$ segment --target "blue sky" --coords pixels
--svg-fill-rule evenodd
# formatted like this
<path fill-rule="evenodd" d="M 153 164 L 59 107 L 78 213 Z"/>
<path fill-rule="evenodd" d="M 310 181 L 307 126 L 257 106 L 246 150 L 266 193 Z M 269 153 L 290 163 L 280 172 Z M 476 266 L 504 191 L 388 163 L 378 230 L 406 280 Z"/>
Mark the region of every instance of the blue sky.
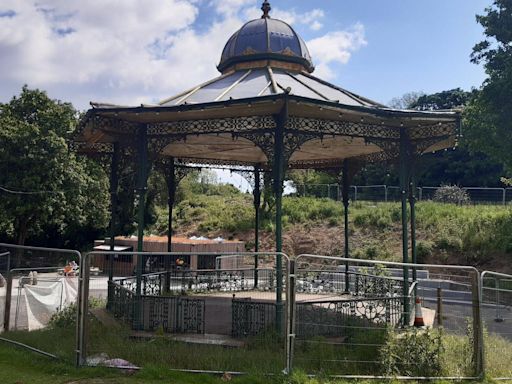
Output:
<path fill-rule="evenodd" d="M 151 103 L 175 94 L 217 75 L 216 67 L 223 46 L 229 37 L 243 22 L 260 15 L 261 1 L 243 0 L 91 0 L 86 3 L 78 0 L 50 0 L 38 1 L 0 0 L 0 101 L 6 101 L 19 92 L 23 84 L 47 90 L 51 97 L 73 102 L 77 108 L 86 109 L 90 100 L 128 104 Z M 482 39 L 482 28 L 475 22 L 475 14 L 482 13 L 491 0 L 318 0 L 314 1 L 272 0 L 272 15 L 291 23 L 308 44 L 317 67 L 316 75 L 352 91 L 384 103 L 409 91 L 436 92 L 457 87 L 467 89 L 480 86 L 485 76 L 482 68 L 469 62 L 469 56 L 473 45 Z"/>

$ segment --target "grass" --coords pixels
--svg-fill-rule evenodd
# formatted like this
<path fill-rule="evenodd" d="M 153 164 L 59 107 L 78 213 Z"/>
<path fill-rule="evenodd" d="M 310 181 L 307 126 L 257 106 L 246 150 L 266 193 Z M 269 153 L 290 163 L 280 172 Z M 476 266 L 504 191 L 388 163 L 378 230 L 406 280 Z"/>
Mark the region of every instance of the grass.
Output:
<path fill-rule="evenodd" d="M 78 380 L 102 379 L 98 383 L 109 382 L 130 383 L 137 378 L 143 382 L 151 383 L 175 378 L 177 374 L 168 369 L 196 369 L 220 371 L 242 371 L 250 374 L 239 379 L 241 383 L 271 382 L 262 375 L 270 372 L 275 383 L 316 383 L 316 381 L 294 381 L 296 378 L 282 377 L 281 371 L 285 365 L 282 340 L 270 333 L 248 340 L 245 348 L 227 348 L 218 346 L 194 345 L 177 342 L 162 337 L 151 340 L 131 339 L 129 329 L 121 327 L 114 329 L 105 327 L 92 318 L 89 323 L 88 356 L 105 353 L 111 358 L 122 358 L 144 369 L 133 377 L 120 374 L 116 371 L 98 368 L 72 369 L 74 358 L 74 325 L 29 332 L 9 332 L 4 336 L 57 355 L 61 361 L 49 363 L 49 359 L 0 343 L 0 383 L 15 383 L 66 383 Z M 312 372 L 325 379 L 326 374 L 347 375 L 381 375 L 389 369 L 380 361 L 384 353 L 399 353 L 412 350 L 402 348 L 400 338 L 394 338 L 390 347 L 387 330 L 381 327 L 361 327 L 353 326 L 341 343 L 333 344 L 321 337 L 311 337 L 305 341 L 297 340 L 295 350 L 294 369 L 298 370 L 297 380 L 305 380 L 301 372 Z M 445 333 L 442 338 L 443 342 L 439 360 L 442 366 L 441 374 L 448 376 L 471 376 L 471 343 L 469 338 Z M 512 375 L 512 343 L 494 335 L 486 335 L 486 365 L 489 376 L 500 377 Z M 183 382 L 218 382 L 218 377 L 208 376 L 199 380 L 198 376 L 183 375 Z M 420 353 L 428 348 L 418 344 L 416 350 Z M 37 374 L 44 378 L 39 381 L 29 378 Z M 400 365 L 400 358 L 395 356 L 394 361 Z"/>
<path fill-rule="evenodd" d="M 417 203 L 416 208 L 419 257 L 433 262 L 481 265 L 495 258 L 510 257 L 512 253 L 512 232 L 508 231 L 512 224 L 512 211 L 511 207 L 483 205 L 467 205 L 463 206 L 425 201 Z M 174 211 L 175 227 L 178 233 L 194 233 L 198 235 L 233 237 L 252 239 L 254 220 L 254 212 L 252 204 L 252 194 L 234 193 L 222 194 L 189 194 L 179 203 Z M 361 258 L 371 258 L 391 260 L 398 255 L 401 220 L 400 204 L 391 202 L 386 203 L 356 202 L 350 205 L 350 231 L 354 256 Z M 287 232 L 291 235 L 301 228 L 308 232 L 320 234 L 330 227 L 342 234 L 343 208 L 341 203 L 327 198 L 297 197 L 288 196 L 283 199 L 283 220 L 286 236 Z M 158 221 L 147 232 L 165 234 L 167 226 L 167 212 L 165 208 L 157 208 Z M 273 213 L 263 213 L 261 228 L 263 232 L 273 232 Z M 272 250 L 271 243 L 261 245 Z M 367 240 L 361 241 L 362 235 Z M 312 232 L 316 227 L 318 232 Z"/>
<path fill-rule="evenodd" d="M 169 383 L 192 384 L 220 384 L 225 382 L 220 375 L 205 375 L 176 372 L 162 367 L 149 366 L 140 371 L 133 374 L 129 374 L 105 368 L 85 368 L 75 369 L 70 364 L 51 360 L 20 349 L 15 348 L 0 342 L 0 382 L 7 384 L 72 384 L 128 384 L 135 383 L 152 384 Z M 377 381 L 331 380 L 323 376 L 312 378 L 299 371 L 295 371 L 289 378 L 282 375 L 267 376 L 259 375 L 249 375 L 231 378 L 230 382 L 237 384 L 309 384 L 333 383 L 341 384 L 354 383 L 369 384 Z M 492 383 L 492 380 L 485 380 L 484 383 Z M 439 380 L 437 384 L 448 383 Z M 387 383 L 399 383 L 391 380 Z"/>

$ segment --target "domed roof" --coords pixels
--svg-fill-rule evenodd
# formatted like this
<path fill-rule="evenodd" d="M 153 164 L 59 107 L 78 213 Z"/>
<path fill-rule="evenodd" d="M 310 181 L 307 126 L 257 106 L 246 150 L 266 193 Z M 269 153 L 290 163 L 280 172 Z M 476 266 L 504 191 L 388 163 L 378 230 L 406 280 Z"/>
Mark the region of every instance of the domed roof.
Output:
<path fill-rule="evenodd" d="M 283 21 L 270 18 L 269 13 L 271 8 L 269 3 L 266 1 L 262 4 L 263 15 L 260 19 L 256 19 L 248 22 L 232 35 L 226 44 L 223 51 L 218 69 L 223 73 L 230 69 L 237 64 L 243 63 L 267 61 L 290 63 L 297 65 L 309 73 L 313 72 L 314 68 L 311 57 L 305 43 L 301 37 L 296 33 L 292 27 Z M 245 68 L 249 68 L 246 64 Z"/>

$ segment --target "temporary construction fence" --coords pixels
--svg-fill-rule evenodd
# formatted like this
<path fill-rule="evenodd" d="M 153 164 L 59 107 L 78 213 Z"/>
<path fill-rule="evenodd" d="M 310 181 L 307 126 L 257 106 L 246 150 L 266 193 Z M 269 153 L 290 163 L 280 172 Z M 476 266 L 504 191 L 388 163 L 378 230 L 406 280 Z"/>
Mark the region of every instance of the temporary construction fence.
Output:
<path fill-rule="evenodd" d="M 349 196 L 352 201 L 394 202 L 400 201 L 401 195 L 401 190 L 399 186 L 381 185 L 370 185 L 362 186 L 350 186 L 349 191 Z M 479 204 L 508 205 L 512 200 L 512 188 L 480 187 L 460 187 L 468 194 L 470 204 Z M 328 198 L 335 200 L 341 200 L 341 187 L 337 184 L 302 184 L 294 186 L 297 195 L 302 196 L 310 196 Z M 433 199 L 435 193 L 440 187 L 423 186 L 415 188 L 415 196 L 418 201 L 428 201 Z"/>
<path fill-rule="evenodd" d="M 65 310 L 70 306 L 76 308 L 80 285 L 78 279 L 78 270 L 74 273 L 63 274 L 67 261 L 73 261 L 80 265 L 81 253 L 75 250 L 22 246 L 0 243 L 0 254 L 8 254 L 8 266 L 2 273 L 6 283 L 0 289 L 0 335 L 3 341 L 15 343 L 29 343 L 28 347 L 34 348 L 41 353 L 48 354 L 43 351 L 51 350 L 50 355 L 56 356 L 62 353 L 67 356 L 71 356 L 75 353 L 74 342 L 78 329 L 70 331 L 71 343 L 61 342 L 61 340 L 42 337 L 34 339 L 29 335 L 31 331 L 48 329 L 54 315 Z M 71 320 L 76 325 L 76 311 Z M 66 343 L 70 348 L 65 348 Z"/>
<path fill-rule="evenodd" d="M 485 333 L 484 339 L 487 372 L 490 377 L 512 379 L 512 354 L 508 346 L 512 340 L 512 275 L 488 271 L 484 271 L 481 275 L 483 322 Z"/>
<path fill-rule="evenodd" d="M 210 372 L 254 372 L 278 373 L 298 369 L 308 373 L 348 377 L 478 377 L 484 373 L 484 342 L 490 356 L 485 367 L 491 376 L 510 377 L 510 330 L 508 312 L 509 276 L 487 272 L 481 275 L 472 267 L 437 265 L 419 265 L 302 254 L 291 261 L 284 253 L 202 254 L 115 252 L 93 252 L 83 256 L 80 265 L 79 303 L 77 310 L 61 310 L 55 318 L 52 327 L 32 332 L 11 327 L 0 338 L 23 343 L 44 352 L 84 365 L 106 364 L 117 365 L 125 361 L 139 367 L 156 364 L 174 369 Z M 191 257 L 215 258 L 215 269 L 190 269 Z M 416 329 L 410 325 L 418 315 L 415 307 L 420 307 L 426 327 Z M 27 278 L 27 272 L 11 271 L 12 282 Z M 137 258 L 136 264 L 145 271 L 137 276 L 128 257 Z M 59 250 L 65 258 L 80 257 L 76 251 Z M 501 357 L 502 366 L 496 366 L 495 354 Z M 18 288 L 10 288 L 15 298 Z"/>
<path fill-rule="evenodd" d="M 137 366 L 157 364 L 183 370 L 263 372 L 280 373 L 285 366 L 288 329 L 289 290 L 288 284 L 289 258 L 282 253 L 239 253 L 235 254 L 201 253 L 192 255 L 181 253 L 149 253 L 123 252 L 123 258 L 134 257 L 143 270 L 139 275 L 127 270 L 124 275 L 116 264 L 124 261 L 113 252 L 94 252 L 84 255 L 81 268 L 84 272 L 81 329 L 78 348 L 80 365 L 96 364 L 101 357 L 120 358 Z M 222 269 L 191 269 L 190 264 L 199 265 L 191 258 L 213 258 Z M 108 265 L 109 270 L 94 276 L 86 276 L 103 257 L 102 265 Z"/>
<path fill-rule="evenodd" d="M 293 300 L 295 307 L 292 332 L 295 336 L 290 358 L 293 369 L 300 369 L 309 373 L 326 373 L 341 377 L 430 376 L 465 377 L 478 376 L 482 371 L 482 352 L 479 297 L 479 275 L 477 270 L 471 267 L 408 264 L 313 255 L 299 255 L 292 264 L 291 286 L 295 286 Z M 418 332 L 410 331 L 416 314 L 415 309 L 417 297 L 421 302 L 424 323 L 432 330 Z M 440 307 L 444 321 L 444 328 L 439 328 L 436 320 Z M 438 288 L 444 293 L 439 301 Z"/>

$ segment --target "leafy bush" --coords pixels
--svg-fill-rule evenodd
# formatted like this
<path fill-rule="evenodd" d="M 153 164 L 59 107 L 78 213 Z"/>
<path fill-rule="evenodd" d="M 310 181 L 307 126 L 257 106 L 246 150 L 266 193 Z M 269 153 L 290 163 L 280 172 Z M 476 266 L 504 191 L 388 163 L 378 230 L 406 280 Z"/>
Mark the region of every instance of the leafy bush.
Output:
<path fill-rule="evenodd" d="M 414 328 L 399 332 L 392 329 L 389 330 L 387 339 L 380 351 L 380 356 L 383 370 L 386 375 L 423 376 L 430 376 L 432 377 L 441 375 L 443 370 L 442 357 L 444 351 L 444 347 L 442 342 L 443 336 L 441 330 L 433 331 L 428 329 L 420 330 Z"/>
<path fill-rule="evenodd" d="M 461 205 L 470 203 L 470 197 L 468 193 L 460 187 L 453 185 L 454 186 L 447 185 L 443 185 L 435 191 L 433 198 L 434 201 L 438 202 L 447 203 L 451 203 Z"/>
<path fill-rule="evenodd" d="M 48 325 L 51 328 L 67 328 L 76 325 L 77 307 L 76 302 L 70 305 L 53 314 L 50 319 Z"/>
<path fill-rule="evenodd" d="M 418 241 L 416 244 L 416 248 L 417 262 L 421 264 L 425 262 L 426 258 L 431 256 L 433 252 L 434 244 L 432 241 Z"/>
<path fill-rule="evenodd" d="M 73 326 L 75 326 L 76 322 L 77 311 L 77 307 L 76 303 L 72 303 L 53 314 L 50 319 L 48 325 L 51 328 L 67 328 Z M 101 299 L 90 297 L 88 303 L 90 308 L 96 308 L 105 307 L 106 303 L 106 299 Z"/>

